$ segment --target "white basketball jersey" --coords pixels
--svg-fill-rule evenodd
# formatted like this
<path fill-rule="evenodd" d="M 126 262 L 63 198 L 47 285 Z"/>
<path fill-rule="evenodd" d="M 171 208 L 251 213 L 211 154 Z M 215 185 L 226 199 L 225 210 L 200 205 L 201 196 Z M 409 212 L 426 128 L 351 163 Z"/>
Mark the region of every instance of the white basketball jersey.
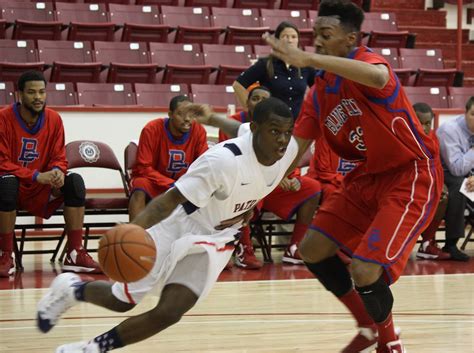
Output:
<path fill-rule="evenodd" d="M 243 124 L 239 130 L 239 137 L 225 141 L 211 148 L 197 159 L 189 168 L 186 173 L 174 184 L 189 202 L 183 205 L 185 210 L 189 217 L 206 228 L 212 234 L 218 232 L 213 228 L 225 220 L 230 219 L 246 212 L 254 206 L 278 186 L 297 154 L 298 147 L 296 142 L 292 137 L 283 158 L 269 166 L 265 166 L 259 163 L 255 154 L 252 144 L 252 134 L 249 128 L 249 124 Z M 240 223 L 233 228 L 240 229 Z"/>

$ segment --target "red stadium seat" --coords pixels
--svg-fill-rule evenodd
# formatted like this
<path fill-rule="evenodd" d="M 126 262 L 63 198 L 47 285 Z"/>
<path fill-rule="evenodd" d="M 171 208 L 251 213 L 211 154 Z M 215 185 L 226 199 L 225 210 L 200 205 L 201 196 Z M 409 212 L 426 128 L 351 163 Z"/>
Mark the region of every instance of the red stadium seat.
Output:
<path fill-rule="evenodd" d="M 192 6 L 197 7 L 195 6 L 212 7 L 226 7 L 227 5 L 227 0 L 185 0 L 185 6 Z"/>
<path fill-rule="evenodd" d="M 449 104 L 450 108 L 465 109 L 465 106 L 468 99 L 472 96 L 474 96 L 474 91 L 472 87 L 450 87 L 448 88 L 449 94 Z"/>
<path fill-rule="evenodd" d="M 36 40 L 40 39 L 49 40 L 60 40 L 62 35 L 63 25 L 61 22 L 53 21 L 48 22 L 44 22 L 21 20 L 16 20 L 14 26 L 12 37 L 12 39 L 32 39 Z"/>
<path fill-rule="evenodd" d="M 136 0 L 136 5 L 158 5 L 163 6 L 161 5 L 172 6 L 177 6 L 180 4 L 180 0 Z"/>
<path fill-rule="evenodd" d="M 398 49 L 396 48 L 372 48 L 373 51 L 378 54 L 384 57 L 388 62 L 393 69 L 397 69 L 400 68 L 400 59 L 398 53 Z"/>
<path fill-rule="evenodd" d="M 88 106 L 127 106 L 136 105 L 136 97 L 132 89 L 132 85 L 127 83 L 123 84 L 103 83 L 77 83 L 78 103 Z"/>
<path fill-rule="evenodd" d="M 308 14 L 306 10 L 292 10 L 270 9 L 261 9 L 261 20 L 263 26 L 270 27 L 273 31 L 283 21 L 287 21 L 293 24 L 298 28 L 311 28 L 310 23 L 308 19 Z"/>
<path fill-rule="evenodd" d="M 98 83 L 100 82 L 100 76 L 103 69 L 102 63 L 98 62 L 84 63 L 71 63 L 65 62 L 55 61 L 51 70 L 50 79 L 51 82 L 75 82 Z"/>
<path fill-rule="evenodd" d="M 39 22 L 56 21 L 52 2 L 40 2 L 36 3 L 32 2 L 16 1 L 8 1 L 2 0 L 0 4 L 0 8 L 2 9 L 2 15 L 1 17 L 7 20 L 11 23 L 18 19 L 30 21 L 41 21 Z"/>
<path fill-rule="evenodd" d="M 198 44 L 157 43 L 149 43 L 151 58 L 151 62 L 157 64 L 164 69 L 162 83 L 208 83 L 210 75 L 213 70 L 212 66 L 204 64 L 204 59 Z"/>
<path fill-rule="evenodd" d="M 246 8 L 244 9 L 251 8 L 262 8 L 273 9 L 275 4 L 275 0 L 234 0 L 233 7 L 236 8 Z"/>
<path fill-rule="evenodd" d="M 240 73 L 246 69 L 251 65 L 252 53 L 252 46 L 236 45 L 223 45 L 203 44 L 204 63 L 210 65 L 219 69 L 214 80 L 210 81 L 219 84 L 232 84 Z"/>
<path fill-rule="evenodd" d="M 362 25 L 361 31 L 368 34 L 373 31 L 382 32 L 394 32 L 398 31 L 398 27 L 396 19 L 396 15 L 394 13 L 386 12 L 369 12 L 364 14 L 364 21 Z"/>
<path fill-rule="evenodd" d="M 444 87 L 403 87 L 406 93 L 412 104 L 422 102 L 427 104 L 434 108 L 442 109 L 449 108 L 447 89 Z"/>
<path fill-rule="evenodd" d="M 6 38 L 7 21 L 3 19 L 0 19 L 0 39 L 2 39 Z"/>
<path fill-rule="evenodd" d="M 20 63 L 35 62 L 39 61 L 37 50 L 35 48 L 35 44 L 33 40 L 22 40 L 0 39 L 0 61 L 3 62 Z"/>
<path fill-rule="evenodd" d="M 281 9 L 300 10 L 317 10 L 319 5 L 319 0 L 281 0 L 280 7 Z"/>
<path fill-rule="evenodd" d="M 53 83 L 49 82 L 46 87 L 47 98 L 47 102 L 49 106 L 63 106 L 76 105 L 78 104 L 76 90 L 75 92 L 74 84 L 69 82 L 67 83 Z"/>
<path fill-rule="evenodd" d="M 408 39 L 409 35 L 409 31 L 395 31 L 391 32 L 371 31 L 369 37 L 367 46 L 371 47 L 394 48 L 403 48 L 407 46 Z"/>
<path fill-rule="evenodd" d="M 0 62 L 0 81 L 8 81 L 17 82 L 18 78 L 26 71 L 32 70 L 43 71 L 44 69 L 44 62 L 30 63 L 18 63 Z"/>
<path fill-rule="evenodd" d="M 261 19 L 259 13 L 257 9 L 244 9 L 224 8 L 212 7 L 212 24 L 213 26 L 225 28 L 229 26 L 242 27 L 262 27 Z"/>
<path fill-rule="evenodd" d="M 15 99 L 15 94 L 14 96 L 15 88 L 13 82 L 0 82 L 0 105 L 8 105 L 14 103 Z"/>
<path fill-rule="evenodd" d="M 94 41 L 95 52 L 95 60 L 109 66 L 107 82 L 130 83 L 138 82 L 143 83 L 154 83 L 156 78 L 156 73 L 159 65 L 151 63 L 146 43 L 105 42 Z"/>
<path fill-rule="evenodd" d="M 189 92 L 188 85 L 184 84 L 143 84 L 137 83 L 134 85 L 137 99 L 137 103 L 138 105 L 159 107 L 167 109 L 169 105 L 170 100 L 175 96 L 180 95 L 185 95 L 189 96 Z"/>
<path fill-rule="evenodd" d="M 215 107 L 222 108 L 227 108 L 229 104 L 235 106 L 238 104 L 236 100 L 232 86 L 222 85 L 209 85 L 191 84 L 191 93 L 193 98 L 193 102 L 200 103 L 204 103 L 209 104 Z"/>
<path fill-rule="evenodd" d="M 263 34 L 270 31 L 270 27 L 240 27 L 228 26 L 226 34 L 224 44 L 251 45 L 262 45 L 266 43 L 262 38 Z"/>

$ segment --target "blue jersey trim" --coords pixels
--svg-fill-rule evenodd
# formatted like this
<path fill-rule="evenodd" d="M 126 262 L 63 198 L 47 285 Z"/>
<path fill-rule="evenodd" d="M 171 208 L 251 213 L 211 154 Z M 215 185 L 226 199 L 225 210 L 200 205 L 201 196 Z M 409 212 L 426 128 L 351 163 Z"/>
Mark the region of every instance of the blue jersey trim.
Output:
<path fill-rule="evenodd" d="M 26 124 L 24 120 L 23 120 L 19 111 L 19 107 L 20 103 L 15 103 L 12 105 L 15 116 L 21 127 L 24 131 L 28 133 L 33 135 L 39 132 L 40 129 L 44 126 L 45 118 L 44 110 L 41 112 L 35 124 L 30 129 Z"/>
<path fill-rule="evenodd" d="M 177 145 L 181 145 L 185 144 L 188 140 L 191 134 L 192 130 L 192 126 L 191 125 L 191 130 L 188 132 L 184 133 L 182 137 L 178 139 L 174 137 L 171 133 L 169 126 L 170 120 L 169 118 L 166 118 L 164 124 L 166 133 L 168 138 L 173 144 Z"/>

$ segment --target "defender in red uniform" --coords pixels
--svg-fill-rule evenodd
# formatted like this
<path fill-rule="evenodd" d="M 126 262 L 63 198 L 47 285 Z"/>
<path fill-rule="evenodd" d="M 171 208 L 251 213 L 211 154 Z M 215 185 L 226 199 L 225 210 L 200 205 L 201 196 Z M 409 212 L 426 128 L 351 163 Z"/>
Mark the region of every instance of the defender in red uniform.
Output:
<path fill-rule="evenodd" d="M 342 186 L 321 206 L 300 246 L 300 254 L 309 268 L 326 288 L 338 297 L 354 315 L 361 331 L 342 352 L 359 352 L 377 344 L 377 352 L 406 352 L 394 328 L 392 318 L 393 297 L 389 285 L 398 279 L 416 242 L 418 236 L 433 218 L 442 189 L 441 176 L 442 170 L 436 154 L 436 144 L 430 137 L 426 136 L 396 76 L 385 59 L 365 47 L 356 47 L 361 25 L 364 17 L 362 10 L 351 2 L 345 0 L 321 1 L 314 30 L 316 53 L 312 54 L 288 46 L 269 35 L 264 36 L 273 49 L 274 55 L 297 67 L 312 66 L 320 70 L 313 86 L 306 98 L 294 132 L 299 142 L 301 154 L 314 139 L 325 138 L 332 150 L 345 159 L 359 162 L 358 167 L 344 178 Z M 355 284 L 355 291 L 350 273 L 336 254 L 339 247 L 352 254 L 351 274 Z"/>
<path fill-rule="evenodd" d="M 132 194 L 129 205 L 129 215 L 131 222 L 139 212 L 145 208 L 147 202 L 168 190 L 180 176 L 184 174 L 193 161 L 208 149 L 205 129 L 193 120 L 191 116 L 183 113 L 183 108 L 191 102 L 187 96 L 182 95 L 171 98 L 168 118 L 152 120 L 142 130 L 139 141 L 136 163 L 132 170 L 132 177 L 131 184 Z"/>
<path fill-rule="evenodd" d="M 45 107 L 46 98 L 45 79 L 41 72 L 30 71 L 23 74 L 18 80 L 18 91 L 20 102 L 0 110 L 0 277 L 6 277 L 14 272 L 12 253 L 17 209 L 26 210 L 38 217 L 49 218 L 60 205 L 64 204 L 64 215 L 68 238 L 66 258 L 62 269 L 77 272 L 101 273 L 99 266 L 82 247 L 82 231 L 84 214 L 85 192 L 84 181 L 80 175 L 73 173 L 67 173 L 64 132 L 62 121 L 58 113 Z"/>
<path fill-rule="evenodd" d="M 289 246 L 286 249 L 282 259 L 283 262 L 291 264 L 303 264 L 298 252 L 298 247 L 301 240 L 306 232 L 318 205 L 321 191 L 321 187 L 318 181 L 306 176 L 301 176 L 298 170 L 282 180 L 279 186 L 266 197 L 262 201 L 257 208 L 262 208 L 273 213 L 282 219 L 289 220 L 296 214 L 296 220 Z M 262 266 L 261 262 L 255 257 L 252 244 L 250 237 L 250 230 L 248 226 L 242 228 L 239 242 L 236 248 L 235 262 L 237 266 L 248 269 L 257 269 Z M 229 117 L 242 123 L 251 122 L 255 107 L 258 103 L 270 97 L 271 93 L 266 87 L 260 86 L 256 86 L 249 92 L 246 104 L 248 111 L 242 111 Z M 219 136 L 219 141 L 221 142 L 229 138 L 220 131 Z"/>

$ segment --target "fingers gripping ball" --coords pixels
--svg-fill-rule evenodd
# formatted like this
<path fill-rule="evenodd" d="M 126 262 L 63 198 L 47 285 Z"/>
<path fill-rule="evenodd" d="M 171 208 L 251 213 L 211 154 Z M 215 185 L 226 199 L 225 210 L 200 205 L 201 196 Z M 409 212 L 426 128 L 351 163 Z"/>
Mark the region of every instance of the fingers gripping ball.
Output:
<path fill-rule="evenodd" d="M 132 224 L 121 224 L 107 231 L 99 242 L 98 256 L 101 267 L 105 274 L 115 281 L 128 283 L 137 281 L 145 277 L 151 270 L 154 264 L 156 256 L 156 249 L 155 244 L 151 236 L 142 227 Z"/>

